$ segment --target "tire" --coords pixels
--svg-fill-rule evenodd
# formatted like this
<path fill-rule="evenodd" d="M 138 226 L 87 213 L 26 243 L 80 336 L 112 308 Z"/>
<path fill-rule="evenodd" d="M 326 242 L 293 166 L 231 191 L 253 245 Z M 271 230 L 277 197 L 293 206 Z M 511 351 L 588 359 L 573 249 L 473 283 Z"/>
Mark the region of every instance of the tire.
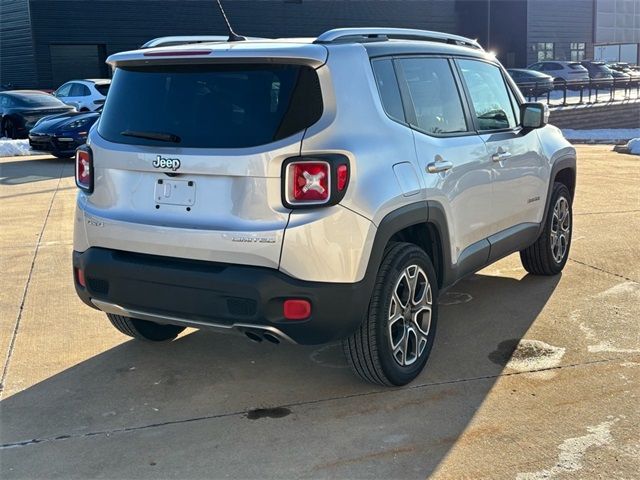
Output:
<path fill-rule="evenodd" d="M 12 139 L 16 139 L 17 138 L 15 126 L 12 120 L 8 119 L 3 122 L 2 129 L 2 136 Z"/>
<path fill-rule="evenodd" d="M 555 182 L 553 188 L 546 217 L 546 223 L 542 232 L 534 244 L 519 252 L 523 267 L 530 273 L 536 275 L 556 275 L 562 271 L 567 261 L 571 244 L 572 228 L 573 224 L 572 217 L 572 199 L 568 188 L 563 184 Z"/>
<path fill-rule="evenodd" d="M 186 327 L 171 325 L 163 325 L 148 321 L 121 316 L 107 313 L 107 316 L 114 327 L 122 333 L 135 339 L 154 342 L 166 341 L 175 339 Z"/>
<path fill-rule="evenodd" d="M 75 155 L 69 155 L 57 153 L 53 153 L 52 151 L 51 155 L 59 159 L 74 159 L 75 157 Z"/>
<path fill-rule="evenodd" d="M 399 386 L 407 384 L 416 378 L 424 368 L 430 353 L 435 336 L 438 311 L 438 285 L 436 275 L 431 260 L 423 250 L 413 244 L 405 243 L 393 243 L 387 249 L 378 272 L 367 316 L 354 334 L 343 340 L 343 348 L 349 364 L 356 374 L 366 381 L 387 386 Z M 416 302 L 410 301 L 411 296 L 420 300 Z"/>

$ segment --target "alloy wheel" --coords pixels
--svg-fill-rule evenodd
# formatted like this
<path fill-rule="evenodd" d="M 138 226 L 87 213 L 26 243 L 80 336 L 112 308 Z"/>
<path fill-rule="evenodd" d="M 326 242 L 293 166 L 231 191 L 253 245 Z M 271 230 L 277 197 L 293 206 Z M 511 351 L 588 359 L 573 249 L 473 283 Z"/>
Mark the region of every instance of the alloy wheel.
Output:
<path fill-rule="evenodd" d="M 393 357 L 400 366 L 408 366 L 414 363 L 422 354 L 427 344 L 431 324 L 432 308 L 432 290 L 426 274 L 422 268 L 416 265 L 410 265 L 403 270 L 398 279 L 392 292 L 388 316 L 388 334 Z"/>
<path fill-rule="evenodd" d="M 557 200 L 553 210 L 550 237 L 552 255 L 556 263 L 561 263 L 568 249 L 570 236 L 571 220 L 569 205 L 567 198 L 561 196 Z"/>

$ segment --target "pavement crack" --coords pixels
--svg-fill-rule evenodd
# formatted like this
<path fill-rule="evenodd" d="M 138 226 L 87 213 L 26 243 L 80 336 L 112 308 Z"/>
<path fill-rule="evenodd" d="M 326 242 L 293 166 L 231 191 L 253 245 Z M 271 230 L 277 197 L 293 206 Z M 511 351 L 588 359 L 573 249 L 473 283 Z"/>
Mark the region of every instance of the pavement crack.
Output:
<path fill-rule="evenodd" d="M 635 209 L 633 210 L 625 210 L 611 211 L 591 212 L 573 213 L 573 216 L 578 216 L 597 215 L 618 214 L 632 213 L 636 213 L 640 212 L 640 209 Z"/>
<path fill-rule="evenodd" d="M 640 281 L 630 278 L 620 274 L 615 273 L 593 265 L 588 264 L 588 263 L 577 260 L 573 258 L 569 258 L 569 261 L 571 261 L 581 265 L 595 270 L 610 275 L 638 284 Z"/>
<path fill-rule="evenodd" d="M 42 438 L 37 438 L 2 444 L 0 446 L 0 450 L 25 447 L 33 445 L 71 439 L 80 439 L 98 436 L 107 436 L 123 433 L 127 433 L 168 426 L 185 424 L 216 419 L 248 415 L 250 410 L 237 411 L 218 414 L 207 415 L 177 420 L 172 420 L 131 427 L 124 427 L 77 434 L 64 434 Z M 569 364 L 524 371 L 503 372 L 493 375 L 488 375 L 413 385 L 404 388 L 404 390 L 416 390 L 461 383 L 509 377 L 540 372 L 573 368 L 577 368 L 620 361 L 628 358 L 622 355 L 618 357 L 594 360 L 586 362 Z M 296 402 L 280 405 L 281 408 L 288 408 L 315 405 L 354 398 L 393 394 L 397 393 L 397 389 L 387 389 L 376 390 L 348 395 Z"/>
<path fill-rule="evenodd" d="M 38 236 L 32 259 L 22 295 L 10 341 L 2 372 L 0 379 L 0 401 L 4 392 L 5 384 L 10 362 L 12 357 L 21 321 L 28 292 L 41 242 L 45 230 L 53 207 L 54 201 L 59 190 L 65 168 L 62 164 L 55 190 L 51 198 L 49 206 L 41 229 Z"/>

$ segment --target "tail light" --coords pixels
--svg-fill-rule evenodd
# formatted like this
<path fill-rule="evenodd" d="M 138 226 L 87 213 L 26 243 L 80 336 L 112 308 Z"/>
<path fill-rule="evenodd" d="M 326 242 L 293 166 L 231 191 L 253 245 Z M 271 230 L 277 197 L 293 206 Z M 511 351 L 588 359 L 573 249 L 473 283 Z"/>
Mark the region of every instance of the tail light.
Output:
<path fill-rule="evenodd" d="M 94 170 L 92 152 L 88 146 L 85 145 L 80 147 L 76 150 L 75 167 L 75 176 L 76 184 L 79 188 L 88 193 L 92 193 L 94 186 Z"/>
<path fill-rule="evenodd" d="M 307 208 L 334 205 L 344 198 L 349 180 L 349 163 L 348 158 L 342 155 L 320 155 L 312 157 L 295 157 L 287 159 L 283 165 L 283 181 L 282 196 L 283 204 L 289 208 Z"/>

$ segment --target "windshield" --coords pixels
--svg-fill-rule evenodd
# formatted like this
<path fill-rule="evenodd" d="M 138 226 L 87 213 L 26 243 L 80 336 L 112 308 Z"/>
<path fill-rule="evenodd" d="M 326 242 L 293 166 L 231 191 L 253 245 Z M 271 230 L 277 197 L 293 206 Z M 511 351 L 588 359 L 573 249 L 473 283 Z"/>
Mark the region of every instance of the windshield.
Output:
<path fill-rule="evenodd" d="M 14 97 L 16 104 L 22 107 L 27 107 L 31 108 L 38 107 L 62 107 L 67 106 L 63 102 L 56 98 L 51 95 L 43 93 L 41 94 L 34 94 L 15 96 Z"/>
<path fill-rule="evenodd" d="M 231 65 L 187 65 L 119 68 L 115 72 L 99 126 L 99 134 L 109 141 L 130 144 L 165 146 L 175 143 L 182 147 L 203 148 L 239 148 L 261 145 L 289 136 L 306 128 L 318 120 L 322 111 L 322 99 L 317 75 L 313 68 L 297 65 L 249 64 Z"/>

